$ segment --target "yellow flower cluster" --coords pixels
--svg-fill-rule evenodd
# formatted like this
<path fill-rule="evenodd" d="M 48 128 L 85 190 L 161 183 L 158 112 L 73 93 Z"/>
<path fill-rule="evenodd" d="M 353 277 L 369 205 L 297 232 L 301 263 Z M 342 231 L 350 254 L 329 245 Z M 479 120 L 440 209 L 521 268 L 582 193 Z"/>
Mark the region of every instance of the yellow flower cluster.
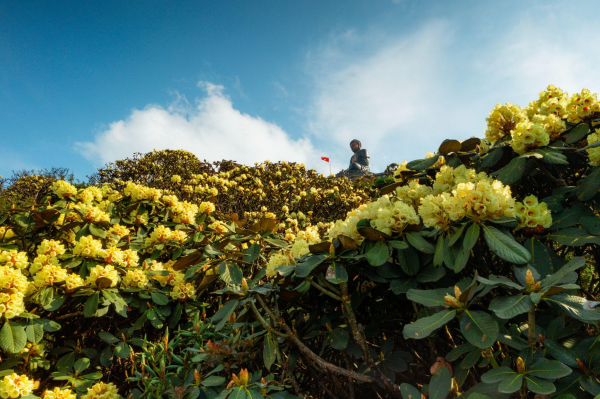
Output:
<path fill-rule="evenodd" d="M 0 398 L 6 399 L 10 398 L 12 399 L 21 397 L 29 395 L 33 391 L 34 387 L 34 382 L 25 375 L 19 375 L 13 372 L 12 374 L 4 376 L 2 380 L 0 380 Z"/>
<path fill-rule="evenodd" d="M 51 184 L 51 188 L 54 194 L 62 198 L 73 197 L 77 194 L 77 188 L 71 184 L 63 180 L 58 180 Z"/>
<path fill-rule="evenodd" d="M 73 292 L 75 289 L 81 287 L 85 285 L 85 281 L 77 274 L 73 273 L 70 273 L 66 276 L 64 288 L 67 293 Z"/>
<path fill-rule="evenodd" d="M 0 264 L 11 267 L 15 267 L 21 269 L 26 269 L 29 263 L 26 252 L 20 252 L 14 249 L 9 250 L 0 252 Z"/>
<path fill-rule="evenodd" d="M 77 241 L 73 250 L 73 255 L 78 255 L 84 257 L 94 257 L 98 255 L 102 249 L 102 242 L 90 235 L 80 237 L 79 241 Z"/>
<path fill-rule="evenodd" d="M 196 299 L 196 290 L 194 286 L 190 283 L 180 282 L 174 286 L 170 294 L 173 299 L 177 299 L 181 301 L 184 301 L 188 299 L 192 299 L 192 300 Z"/>
<path fill-rule="evenodd" d="M 530 103 L 526 110 L 528 116 L 531 120 L 536 115 L 553 115 L 559 118 L 563 118 L 567 115 L 568 99 L 568 94 L 559 88 L 552 85 L 549 85 L 546 90 L 539 93 L 539 99 Z"/>
<path fill-rule="evenodd" d="M 177 175 L 173 175 L 171 178 L 171 181 L 174 183 L 181 183 L 182 179 L 181 176 Z"/>
<path fill-rule="evenodd" d="M 598 147 L 590 148 L 586 150 L 589 156 L 589 161 L 590 165 L 595 166 L 600 166 L 600 146 Z M 596 143 L 600 140 L 600 129 L 596 129 L 594 133 L 589 134 L 587 137 L 587 141 L 588 145 Z"/>
<path fill-rule="evenodd" d="M 270 277 L 273 277 L 277 275 L 276 269 L 281 266 L 296 264 L 293 256 L 289 250 L 280 250 L 270 254 L 269 260 L 267 264 L 266 275 Z"/>
<path fill-rule="evenodd" d="M 24 301 L 24 297 L 28 290 L 28 284 L 27 279 L 22 273 L 20 269 L 16 269 L 8 266 L 0 266 L 0 317 L 4 316 L 7 319 L 12 318 L 25 311 Z"/>
<path fill-rule="evenodd" d="M 59 261 L 57 257 L 49 255 L 41 254 L 36 257 L 29 267 L 29 274 L 34 275 L 46 265 L 52 265 L 57 266 L 59 265 Z"/>
<path fill-rule="evenodd" d="M 529 121 L 524 121 L 517 124 L 514 130 L 511 132 L 512 136 L 512 141 L 511 145 L 515 152 L 519 154 L 522 154 L 529 151 L 533 148 L 547 146 L 550 142 L 550 137 L 548 133 L 541 124 L 534 123 Z"/>
<path fill-rule="evenodd" d="M 132 270 L 128 270 L 125 276 L 123 277 L 122 282 L 123 286 L 130 288 L 144 288 L 149 285 L 149 281 L 144 271 L 137 269 Z"/>
<path fill-rule="evenodd" d="M 161 190 L 136 184 L 130 181 L 127 184 L 123 191 L 123 195 L 126 196 L 131 197 L 133 201 L 140 201 L 144 200 L 157 201 L 161 198 L 162 194 Z"/>
<path fill-rule="evenodd" d="M 299 258 L 310 252 L 309 251 L 309 246 L 321 242 L 321 238 L 319 234 L 317 226 L 309 226 L 303 231 L 298 232 L 296 236 L 293 244 L 291 250 L 292 256 L 295 258 Z"/>
<path fill-rule="evenodd" d="M 171 230 L 170 228 L 163 225 L 158 225 L 153 231 L 150 236 L 145 239 L 145 246 L 151 246 L 155 244 L 164 244 L 171 240 L 180 241 L 182 237 L 181 233 L 184 233 L 183 237 L 186 237 L 184 232 L 176 231 Z M 152 252 L 151 248 L 149 251 Z"/>
<path fill-rule="evenodd" d="M 407 185 L 401 186 L 396 188 L 395 195 L 397 198 L 408 204 L 412 206 L 416 209 L 420 203 L 420 200 L 428 195 L 433 193 L 432 187 L 426 185 L 420 184 L 415 180 L 410 180 Z M 443 168 L 447 168 L 445 165 Z"/>
<path fill-rule="evenodd" d="M 42 399 L 77 399 L 77 395 L 71 390 L 67 388 L 62 388 L 56 387 L 52 390 L 46 390 L 43 394 L 41 398 Z"/>
<path fill-rule="evenodd" d="M 581 93 L 577 93 L 572 95 L 567 105 L 568 114 L 567 119 L 569 122 L 576 123 L 581 122 L 585 118 L 591 116 L 595 112 L 600 112 L 600 104 L 597 99 L 597 95 L 592 93 L 587 89 L 582 89 Z"/>
<path fill-rule="evenodd" d="M 65 281 L 67 277 L 68 271 L 60 266 L 54 265 L 46 265 L 41 268 L 35 275 L 33 283 L 35 287 L 39 288 L 45 286 L 51 286 L 55 283 Z"/>
<path fill-rule="evenodd" d="M 116 386 L 112 383 L 107 384 L 103 382 L 98 382 L 91 387 L 87 389 L 87 393 L 81 396 L 81 399 L 118 399 L 119 395 Z"/>
<path fill-rule="evenodd" d="M 154 261 L 150 266 L 150 271 L 169 271 L 170 273 L 166 275 L 156 275 L 152 278 L 160 283 L 159 284 L 163 287 L 168 286 L 166 285 L 174 286 L 183 282 L 184 280 L 185 274 L 179 271 L 175 271 L 172 266 L 176 262 L 171 261 L 164 263 Z"/>
<path fill-rule="evenodd" d="M 173 218 L 174 222 L 187 224 L 194 223 L 197 214 L 199 209 L 197 205 L 186 201 L 182 201 L 175 204 L 170 208 L 174 214 Z"/>
<path fill-rule="evenodd" d="M 88 204 L 94 201 L 98 202 L 102 201 L 104 196 L 103 191 L 99 188 L 95 186 L 89 186 L 79 192 L 77 198 L 80 202 Z"/>
<path fill-rule="evenodd" d="M 208 202 L 203 202 L 200 204 L 199 211 L 202 213 L 210 214 L 214 212 L 216 208 L 215 207 L 214 203 Z"/>
<path fill-rule="evenodd" d="M 463 166 L 454 169 L 450 167 L 443 168 L 438 172 L 434 186 L 434 192 L 438 189 L 444 188 L 440 194 L 436 195 L 431 194 L 422 199 L 418 211 L 425 226 L 443 228 L 453 221 L 458 221 L 465 217 L 477 220 L 492 219 L 503 216 L 511 217 L 515 215 L 514 203 L 509 186 L 503 185 L 500 181 L 489 179 L 485 173 L 476 173 L 474 169 L 467 169 Z"/>
<path fill-rule="evenodd" d="M 56 256 L 64 254 L 66 250 L 63 244 L 58 241 L 51 239 L 44 239 L 37 248 L 36 252 L 39 255 L 43 255 Z"/>
<path fill-rule="evenodd" d="M 81 215 L 82 221 L 95 223 L 100 222 L 109 222 L 110 218 L 109 214 L 103 211 L 98 207 L 92 205 L 88 203 L 77 203 L 75 208 Z"/>
<path fill-rule="evenodd" d="M 361 205 L 359 208 L 349 212 L 346 219 L 336 221 L 332 227 L 328 230 L 327 236 L 332 239 L 340 235 L 344 235 L 354 239 L 359 243 L 363 240 L 362 236 L 358 233 L 357 224 L 361 219 L 369 219 L 371 226 L 385 233 L 390 235 L 394 232 L 400 232 L 406 228 L 409 224 L 419 224 L 420 220 L 412 206 L 405 203 L 401 200 L 384 195 L 376 201 Z"/>
<path fill-rule="evenodd" d="M 505 105 L 497 104 L 486 119 L 487 125 L 487 129 L 485 132 L 486 139 L 492 143 L 510 134 L 517 124 L 527 119 L 527 114 L 520 106 L 510 103 L 506 103 Z"/>
<path fill-rule="evenodd" d="M 524 198 L 523 203 L 516 202 L 515 206 L 516 214 L 520 219 L 520 223 L 516 229 L 527 228 L 534 229 L 539 227 L 548 228 L 552 225 L 552 218 L 551 213 L 545 202 L 539 202 L 536 196 L 531 195 Z"/>
<path fill-rule="evenodd" d="M 97 265 L 89 271 L 90 273 L 86 280 L 89 284 L 93 286 L 97 286 L 97 279 L 101 277 L 110 279 L 111 283 L 110 287 L 115 287 L 119 281 L 119 274 L 117 270 L 116 271 L 112 265 L 101 266 L 103 265 Z"/>

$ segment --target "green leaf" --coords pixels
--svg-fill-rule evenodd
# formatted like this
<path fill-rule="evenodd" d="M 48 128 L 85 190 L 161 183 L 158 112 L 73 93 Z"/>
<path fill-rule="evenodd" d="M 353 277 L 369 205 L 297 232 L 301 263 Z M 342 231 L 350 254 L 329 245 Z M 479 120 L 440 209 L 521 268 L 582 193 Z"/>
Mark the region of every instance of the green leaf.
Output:
<path fill-rule="evenodd" d="M 435 375 L 431 379 L 428 389 L 429 395 L 429 399 L 446 399 L 450 391 L 452 383 L 452 378 L 449 371 L 446 367 L 440 367 Z"/>
<path fill-rule="evenodd" d="M 496 255 L 505 260 L 515 264 L 523 264 L 528 262 L 531 258 L 530 253 L 525 248 L 515 241 L 513 237 L 505 234 L 493 226 L 487 226 L 483 225 L 484 233 L 484 237 L 489 247 Z"/>
<path fill-rule="evenodd" d="M 454 261 L 453 269 L 455 273 L 458 273 L 462 271 L 467 264 L 468 260 L 470 256 L 470 250 L 468 250 L 461 246 L 458 250 L 456 257 Z"/>
<path fill-rule="evenodd" d="M 394 240 L 392 241 L 388 241 L 388 243 L 392 248 L 397 249 L 404 249 L 408 248 L 408 244 L 407 243 L 403 241 Z"/>
<path fill-rule="evenodd" d="M 502 393 L 512 393 L 517 391 L 521 388 L 523 380 L 523 376 L 515 373 L 515 374 L 504 380 L 498 385 L 498 391 Z"/>
<path fill-rule="evenodd" d="M 424 269 L 420 271 L 416 277 L 416 280 L 421 283 L 431 282 L 435 282 L 440 280 L 446 273 L 446 269 L 442 267 L 436 267 L 432 264 L 428 264 Z"/>
<path fill-rule="evenodd" d="M 502 366 L 490 370 L 481 376 L 481 380 L 485 383 L 490 384 L 499 382 L 517 374 L 519 374 L 506 366 Z"/>
<path fill-rule="evenodd" d="M 550 360 L 542 358 L 533 363 L 527 370 L 530 376 L 539 377 L 547 379 L 556 379 L 564 377 L 572 373 L 572 369 L 560 361 L 556 360 Z"/>
<path fill-rule="evenodd" d="M 349 339 L 349 334 L 345 329 L 341 328 L 336 328 L 329 333 L 330 344 L 332 348 L 339 350 L 343 350 L 347 347 Z"/>
<path fill-rule="evenodd" d="M 499 147 L 489 151 L 482 159 L 480 166 L 481 169 L 486 169 L 491 167 L 497 164 L 498 162 L 502 157 L 504 152 L 504 148 L 503 147 Z"/>
<path fill-rule="evenodd" d="M 415 288 L 417 285 L 417 279 L 410 277 L 406 277 L 408 278 L 404 278 L 393 280 L 390 285 L 390 290 L 396 295 L 405 294 L 411 289 Z"/>
<path fill-rule="evenodd" d="M 440 155 L 436 155 L 432 157 L 425 159 L 415 160 L 410 162 L 406 165 L 407 169 L 414 170 L 421 170 L 426 169 L 432 166 L 438 161 Z"/>
<path fill-rule="evenodd" d="M 446 245 L 446 239 L 445 237 L 440 235 L 437 241 L 435 251 L 433 262 L 434 267 L 439 267 L 443 265 L 445 245 Z"/>
<path fill-rule="evenodd" d="M 84 357 L 79 359 L 75 362 L 73 367 L 75 372 L 78 374 L 85 370 L 89 367 L 90 363 L 90 359 Z"/>
<path fill-rule="evenodd" d="M 543 395 L 547 395 L 552 393 L 556 391 L 556 388 L 554 384 L 546 380 L 540 378 L 525 376 L 527 387 L 530 391 Z"/>
<path fill-rule="evenodd" d="M 461 151 L 462 146 L 461 142 L 457 140 L 447 139 L 442 142 L 442 143 L 439 148 L 438 151 L 441 155 L 447 155 L 448 153 L 455 152 L 455 153 Z"/>
<path fill-rule="evenodd" d="M 499 328 L 497 323 L 492 316 L 485 312 L 481 311 L 473 311 L 465 310 L 460 320 L 461 331 L 466 339 L 472 344 L 479 348 L 483 349 L 488 348 L 493 345 L 499 332 Z"/>
<path fill-rule="evenodd" d="M 545 276 L 550 275 L 553 271 L 553 265 L 551 255 L 551 249 L 545 245 L 539 240 L 535 238 L 531 238 L 524 243 L 524 247 L 531 253 L 531 263 L 535 269 L 539 271 L 540 275 Z"/>
<path fill-rule="evenodd" d="M 544 342 L 544 346 L 550 355 L 562 363 L 568 366 L 574 367 L 578 367 L 577 358 L 577 354 L 572 350 L 550 339 L 546 339 Z"/>
<path fill-rule="evenodd" d="M 257 260 L 260 254 L 261 248 L 259 244 L 255 242 L 243 252 L 245 255 L 242 259 L 243 261 L 248 263 L 252 263 Z"/>
<path fill-rule="evenodd" d="M 69 372 L 73 368 L 75 360 L 75 353 L 74 351 L 70 351 L 70 352 L 63 356 L 57 361 L 56 365 L 56 369 L 61 372 Z"/>
<path fill-rule="evenodd" d="M 24 326 L 15 323 L 7 320 L 0 331 L 0 348 L 7 353 L 11 354 L 20 352 L 26 346 L 27 342 L 27 335 Z"/>
<path fill-rule="evenodd" d="M 167 305 L 169 302 L 169 298 L 165 295 L 159 292 L 152 292 L 151 295 L 152 301 L 158 305 L 161 306 Z"/>
<path fill-rule="evenodd" d="M 421 399 L 421 394 L 419 390 L 413 386 L 407 383 L 401 383 L 400 388 L 403 399 Z"/>
<path fill-rule="evenodd" d="M 565 135 L 565 142 L 569 144 L 571 144 L 581 140 L 583 138 L 589 133 L 589 127 L 587 123 L 581 123 L 573 128 L 567 133 Z"/>
<path fill-rule="evenodd" d="M 576 192 L 576 193 L 580 201 L 587 201 L 596 195 L 600 189 L 600 166 L 596 166 L 584 179 L 580 181 L 580 184 Z"/>
<path fill-rule="evenodd" d="M 416 275 L 419 271 L 420 264 L 418 255 L 416 251 L 411 247 L 403 250 L 398 250 L 398 260 L 402 270 L 405 273 L 410 276 Z"/>
<path fill-rule="evenodd" d="M 584 309 L 583 305 L 588 301 L 584 298 L 565 294 L 559 294 L 543 298 L 543 300 L 551 306 L 571 317 L 586 323 L 595 322 L 600 320 L 600 311 L 595 309 L 591 310 Z"/>
<path fill-rule="evenodd" d="M 520 290 L 524 290 L 526 288 L 514 282 L 507 277 L 503 276 L 490 275 L 486 278 L 479 276 L 477 278 L 478 281 L 484 284 L 493 286 L 500 285 L 513 288 Z"/>
<path fill-rule="evenodd" d="M 587 392 L 591 394 L 597 396 L 595 397 L 600 396 L 600 384 L 595 376 L 582 376 L 579 380 L 581 387 Z"/>
<path fill-rule="evenodd" d="M 593 211 L 588 205 L 584 204 L 577 204 L 569 208 L 565 209 L 556 215 L 553 215 L 551 229 L 560 229 L 572 226 L 578 224 L 580 219 L 583 217 L 588 217 L 593 216 Z"/>
<path fill-rule="evenodd" d="M 130 345 L 126 342 L 120 342 L 115 346 L 114 351 L 115 355 L 116 355 L 121 358 L 126 358 L 130 356 L 131 350 Z"/>
<path fill-rule="evenodd" d="M 444 298 L 444 296 L 451 292 L 452 288 L 445 288 L 441 289 L 420 290 L 412 289 L 407 292 L 407 299 L 418 303 L 428 307 L 442 306 L 447 304 Z"/>
<path fill-rule="evenodd" d="M 410 324 L 404 326 L 403 335 L 405 339 L 411 338 L 416 339 L 420 339 L 425 338 L 431 334 L 432 332 L 441 327 L 456 317 L 456 310 L 444 310 L 431 316 L 421 318 Z"/>
<path fill-rule="evenodd" d="M 545 288 L 550 287 L 559 283 L 569 274 L 581 268 L 586 265 L 586 260 L 582 257 L 576 257 L 566 264 L 555 273 L 548 276 L 541 281 L 541 286 Z"/>
<path fill-rule="evenodd" d="M 599 235 L 600 235 L 600 217 L 582 217 L 579 222 L 580 222 L 581 226 L 585 228 L 590 234 Z"/>
<path fill-rule="evenodd" d="M 321 255 L 313 255 L 308 257 L 305 262 L 296 265 L 296 275 L 300 277 L 307 277 L 311 273 L 313 269 L 320 265 L 321 263 L 327 259 L 327 255 Z"/>
<path fill-rule="evenodd" d="M 587 244 L 600 244 L 600 237 L 593 235 L 589 234 L 585 229 L 574 227 L 570 227 L 558 231 L 547 236 L 547 238 L 564 245 L 573 246 L 581 246 Z"/>
<path fill-rule="evenodd" d="M 201 383 L 203 386 L 210 387 L 216 386 L 223 385 L 226 381 L 225 377 L 217 376 L 210 376 L 204 379 L 203 379 Z"/>
<path fill-rule="evenodd" d="M 263 360 L 266 367 L 268 371 L 272 365 L 275 361 L 276 357 L 276 352 L 275 343 L 273 338 L 270 333 L 267 333 L 264 338 L 263 343 L 264 347 L 263 348 Z"/>
<path fill-rule="evenodd" d="M 511 160 L 510 163 L 498 171 L 497 179 L 501 181 L 504 185 L 512 185 L 520 180 L 524 172 L 526 167 L 527 159 L 518 157 Z"/>
<path fill-rule="evenodd" d="M 92 234 L 93 235 L 104 239 L 105 237 L 106 239 L 106 232 L 105 232 L 99 227 L 92 223 L 90 224 L 89 225 L 89 230 Z"/>
<path fill-rule="evenodd" d="M 99 303 L 99 292 L 95 292 L 90 296 L 89 296 L 85 303 L 84 308 L 84 316 L 87 317 L 91 317 L 95 316 Z"/>
<path fill-rule="evenodd" d="M 493 311 L 497 317 L 504 319 L 510 319 L 517 315 L 524 313 L 530 310 L 534 309 L 534 305 L 528 295 L 519 294 L 514 296 L 502 297 L 496 297 L 490 302 L 489 309 Z"/>
<path fill-rule="evenodd" d="M 115 344 L 121 342 L 121 340 L 117 338 L 112 334 L 104 331 L 102 331 L 98 333 L 99 338 L 105 342 L 109 344 Z"/>
<path fill-rule="evenodd" d="M 415 248 L 420 251 L 424 253 L 430 254 L 434 254 L 436 250 L 434 246 L 430 243 L 420 234 L 416 232 L 407 233 L 406 237 L 410 244 Z"/>
<path fill-rule="evenodd" d="M 391 255 L 390 250 L 387 244 L 383 241 L 377 241 L 375 245 L 366 253 L 366 258 L 368 262 L 372 266 L 377 267 L 383 265 L 389 259 Z"/>
<path fill-rule="evenodd" d="M 238 302 L 240 302 L 236 299 L 234 299 L 227 302 L 212 316 L 211 321 L 213 323 L 220 321 L 220 320 L 228 318 L 233 312 L 237 306 Z"/>
<path fill-rule="evenodd" d="M 32 319 L 27 323 L 26 330 L 27 340 L 32 343 L 37 343 L 41 341 L 44 335 L 44 331 L 42 323 L 37 319 Z"/>
<path fill-rule="evenodd" d="M 546 163 L 553 164 L 559 164 L 568 165 L 569 163 L 565 155 L 556 150 L 552 150 L 547 148 L 537 148 L 534 152 L 542 155 L 542 161 Z"/>
<path fill-rule="evenodd" d="M 475 245 L 479 237 L 480 233 L 480 227 L 478 223 L 472 223 L 467 230 L 464 237 L 463 242 L 463 246 L 466 250 L 470 251 Z"/>
<path fill-rule="evenodd" d="M 219 273 L 221 278 L 226 284 L 231 285 L 242 285 L 243 274 L 240 268 L 234 263 L 224 262 L 219 263 Z"/>

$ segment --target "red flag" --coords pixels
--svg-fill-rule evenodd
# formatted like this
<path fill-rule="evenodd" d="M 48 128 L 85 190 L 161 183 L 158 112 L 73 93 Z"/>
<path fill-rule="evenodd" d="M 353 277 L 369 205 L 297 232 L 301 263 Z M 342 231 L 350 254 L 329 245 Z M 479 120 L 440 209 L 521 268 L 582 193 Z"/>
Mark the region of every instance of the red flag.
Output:
<path fill-rule="evenodd" d="M 326 162 L 329 162 L 329 158 L 327 157 L 321 157 L 322 160 Z"/>

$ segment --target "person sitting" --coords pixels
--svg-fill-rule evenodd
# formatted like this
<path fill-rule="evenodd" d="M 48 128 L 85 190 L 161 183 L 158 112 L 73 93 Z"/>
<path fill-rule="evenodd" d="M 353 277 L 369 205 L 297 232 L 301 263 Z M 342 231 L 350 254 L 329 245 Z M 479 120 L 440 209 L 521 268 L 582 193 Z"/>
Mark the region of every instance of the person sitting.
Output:
<path fill-rule="evenodd" d="M 360 141 L 355 139 L 350 142 L 350 147 L 354 154 L 351 157 L 348 169 L 340 171 L 337 176 L 352 175 L 356 175 L 365 173 L 370 171 L 369 164 L 369 158 L 370 158 L 366 149 L 361 149 L 362 145 Z"/>

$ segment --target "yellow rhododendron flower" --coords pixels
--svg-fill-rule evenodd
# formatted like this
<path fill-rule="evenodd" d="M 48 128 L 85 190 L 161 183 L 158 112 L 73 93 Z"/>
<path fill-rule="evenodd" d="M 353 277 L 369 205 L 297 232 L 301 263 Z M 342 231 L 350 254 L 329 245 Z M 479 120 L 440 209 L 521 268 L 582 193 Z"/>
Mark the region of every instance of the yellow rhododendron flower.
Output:
<path fill-rule="evenodd" d="M 38 272 L 36 274 L 34 278 L 34 285 L 38 288 L 45 286 L 51 286 L 57 282 L 62 282 L 66 280 L 67 274 L 67 270 L 59 266 L 53 265 L 46 265 Z"/>
<path fill-rule="evenodd" d="M 186 283 L 180 282 L 174 286 L 172 292 L 171 290 L 170 295 L 173 299 L 177 299 L 183 301 L 189 299 L 195 300 L 196 296 L 196 290 L 194 286 L 190 283 Z"/>
<path fill-rule="evenodd" d="M 202 213 L 212 214 L 215 210 L 215 206 L 213 203 L 209 202 L 203 202 L 200 204 L 199 211 Z"/>
<path fill-rule="evenodd" d="M 123 277 L 122 282 L 123 286 L 130 288 L 144 288 L 149 285 L 149 281 L 147 276 L 145 272 L 141 270 L 137 269 L 135 270 L 128 270 L 125 276 Z"/>
<path fill-rule="evenodd" d="M 113 265 L 100 266 L 102 265 L 97 265 L 90 270 L 90 274 L 86 279 L 88 283 L 93 286 L 97 286 L 97 279 L 101 277 L 110 279 L 111 283 L 110 287 L 115 287 L 119 281 L 119 275 L 118 271 L 114 269 Z"/>
<path fill-rule="evenodd" d="M 67 388 L 62 388 L 56 387 L 52 390 L 46 390 L 42 395 L 41 399 L 77 399 L 77 395 L 71 390 Z"/>
<path fill-rule="evenodd" d="M 590 165 L 595 166 L 600 166 L 600 146 L 596 147 L 590 148 L 585 151 L 588 153 Z M 596 143 L 600 140 L 600 129 L 595 129 L 595 132 L 588 135 L 587 140 L 588 145 Z"/>
<path fill-rule="evenodd" d="M 37 255 L 45 255 L 56 256 L 64 254 L 66 250 L 63 244 L 58 241 L 51 239 L 44 239 L 37 248 Z"/>
<path fill-rule="evenodd" d="M 6 266 L 15 267 L 21 269 L 26 269 L 29 263 L 26 252 L 20 252 L 14 249 L 9 250 L 0 252 L 0 263 Z"/>
<path fill-rule="evenodd" d="M 515 205 L 516 215 L 520 218 L 520 223 L 517 227 L 517 229 L 526 228 L 535 229 L 539 227 L 546 229 L 552 225 L 552 218 L 551 213 L 546 204 L 538 201 L 537 197 L 532 195 L 525 197 L 523 203 L 517 202 Z"/>
<path fill-rule="evenodd" d="M 20 375 L 14 373 L 4 376 L 0 382 L 0 398 L 17 398 L 29 395 L 33 391 L 34 387 L 34 382 L 25 375 Z"/>
<path fill-rule="evenodd" d="M 527 119 L 527 114 L 520 106 L 510 103 L 506 103 L 505 105 L 497 104 L 491 112 L 486 120 L 488 126 L 485 132 L 486 139 L 491 143 L 511 134 L 510 133 L 517 124 Z"/>
<path fill-rule="evenodd" d="M 81 399 L 118 399 L 119 395 L 116 386 L 112 383 L 107 384 L 103 382 L 98 382 L 91 387 L 87 389 L 87 393 L 81 396 Z"/>
<path fill-rule="evenodd" d="M 78 255 L 84 257 L 95 257 L 102 249 L 102 242 L 90 235 L 86 236 L 82 236 L 76 244 L 73 250 L 73 255 Z"/>
<path fill-rule="evenodd" d="M 51 188 L 54 194 L 62 198 L 74 197 L 77 193 L 77 188 L 69 183 L 63 180 L 58 180 L 52 183 Z"/>

